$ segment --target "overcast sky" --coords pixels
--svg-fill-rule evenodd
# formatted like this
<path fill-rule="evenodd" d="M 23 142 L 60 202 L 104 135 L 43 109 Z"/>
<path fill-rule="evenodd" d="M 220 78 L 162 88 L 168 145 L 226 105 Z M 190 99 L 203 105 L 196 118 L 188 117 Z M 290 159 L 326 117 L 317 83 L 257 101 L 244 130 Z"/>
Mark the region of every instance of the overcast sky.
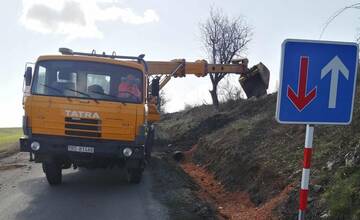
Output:
<path fill-rule="evenodd" d="M 317 0 L 287 1 L 275 0 L 271 1 L 239 0 L 200 1 L 192 0 L 172 1 L 150 0 L 145 1 L 107 0 L 13 0 L 0 2 L 0 26 L 3 31 L 0 35 L 1 49 L 0 58 L 1 62 L 0 75 L 0 127 L 21 126 L 22 106 L 22 82 L 25 62 L 34 62 L 39 55 L 46 54 L 57 54 L 58 47 L 68 47 L 74 50 L 89 52 L 94 49 L 100 52 L 134 55 L 145 53 L 147 60 L 170 60 L 176 58 L 185 58 L 190 61 L 207 58 L 199 37 L 199 23 L 207 18 L 211 6 L 220 8 L 231 17 L 243 16 L 252 27 L 254 33 L 253 38 L 245 55 L 249 58 L 251 66 L 261 61 L 271 70 L 270 91 L 274 90 L 279 73 L 281 43 L 285 38 L 319 39 L 321 29 L 328 18 L 340 8 L 358 2 L 343 0 Z M 210 96 L 208 92 L 210 85 L 210 79 L 186 77 L 185 79 L 174 79 L 166 85 L 165 91 L 170 100 L 167 106 L 167 111 L 176 111 L 184 108 L 184 104 L 197 104 L 205 101 L 210 102 Z M 355 41 L 360 27 L 359 19 L 360 10 L 348 10 L 332 22 L 321 39 L 337 41 Z"/>

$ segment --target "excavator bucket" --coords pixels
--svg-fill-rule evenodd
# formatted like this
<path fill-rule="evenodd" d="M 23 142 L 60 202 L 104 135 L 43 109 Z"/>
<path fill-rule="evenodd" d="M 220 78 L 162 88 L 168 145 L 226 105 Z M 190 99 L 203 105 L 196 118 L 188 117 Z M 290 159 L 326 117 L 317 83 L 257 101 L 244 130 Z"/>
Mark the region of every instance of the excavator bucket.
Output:
<path fill-rule="evenodd" d="M 267 94 L 267 90 L 269 83 L 269 79 L 270 73 L 266 66 L 264 64 L 260 63 L 251 68 L 249 71 L 242 75 L 239 79 L 240 84 L 245 92 L 248 98 L 255 97 L 259 97 L 263 95 Z"/>

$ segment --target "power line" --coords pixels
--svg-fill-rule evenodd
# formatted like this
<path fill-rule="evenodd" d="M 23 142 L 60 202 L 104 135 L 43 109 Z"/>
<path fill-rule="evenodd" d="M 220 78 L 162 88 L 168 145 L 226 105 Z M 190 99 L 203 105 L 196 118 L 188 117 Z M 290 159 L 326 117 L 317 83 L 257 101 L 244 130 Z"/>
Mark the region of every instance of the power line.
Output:
<path fill-rule="evenodd" d="M 336 11 L 333 15 L 329 17 L 324 26 L 322 29 L 321 33 L 320 34 L 319 39 L 321 39 L 325 31 L 332 21 L 345 11 L 349 9 L 360 9 L 360 3 L 357 3 L 350 5 L 340 9 Z"/>

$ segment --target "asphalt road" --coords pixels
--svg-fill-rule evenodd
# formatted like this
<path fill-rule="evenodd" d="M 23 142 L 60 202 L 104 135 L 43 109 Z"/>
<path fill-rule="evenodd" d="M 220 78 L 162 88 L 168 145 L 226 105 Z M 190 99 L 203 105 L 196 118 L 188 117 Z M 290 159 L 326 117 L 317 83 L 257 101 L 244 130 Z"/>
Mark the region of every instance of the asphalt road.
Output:
<path fill-rule="evenodd" d="M 39 220 L 70 220 L 74 219 L 79 220 L 93 220 L 122 219 L 126 220 L 151 219 L 169 219 L 167 208 L 154 199 L 151 192 L 152 182 L 152 178 L 149 172 L 145 171 L 143 181 L 138 185 L 131 185 L 127 183 L 121 170 L 74 170 L 70 169 L 63 171 L 63 184 L 55 187 L 50 187 L 47 182 L 40 164 L 30 163 L 26 154 L 20 153 L 7 158 L 0 159 L 0 220 L 9 220 L 13 219 L 20 220 L 30 220 L 34 219 Z"/>

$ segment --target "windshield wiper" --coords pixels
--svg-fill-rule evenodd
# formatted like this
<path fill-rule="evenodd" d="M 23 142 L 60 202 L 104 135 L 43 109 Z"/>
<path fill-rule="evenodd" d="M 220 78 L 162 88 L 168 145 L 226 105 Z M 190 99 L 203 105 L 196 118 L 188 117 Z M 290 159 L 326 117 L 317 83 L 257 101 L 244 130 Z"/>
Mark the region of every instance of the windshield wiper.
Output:
<path fill-rule="evenodd" d="M 99 103 L 97 99 L 91 96 L 91 95 L 84 92 L 79 91 L 74 89 L 68 88 L 63 88 L 66 90 L 72 91 L 80 94 L 92 99 L 97 103 Z"/>
<path fill-rule="evenodd" d="M 40 83 L 40 85 L 44 86 L 45 87 L 53 90 L 61 94 L 63 94 L 62 90 L 59 89 L 54 87 L 50 86 L 49 85 Z"/>
<path fill-rule="evenodd" d="M 106 96 L 113 98 L 115 98 L 117 101 L 119 97 L 109 94 L 107 94 L 102 92 L 94 91 L 90 91 L 93 93 Z M 123 105 L 126 105 L 124 102 L 120 101 Z"/>
<path fill-rule="evenodd" d="M 63 95 L 63 91 L 57 88 L 50 86 L 49 85 L 40 83 L 40 85 L 44 86 L 45 87 L 53 90 L 57 92 L 62 95 Z M 65 97 L 70 101 L 71 101 L 71 98 L 69 97 Z"/>

